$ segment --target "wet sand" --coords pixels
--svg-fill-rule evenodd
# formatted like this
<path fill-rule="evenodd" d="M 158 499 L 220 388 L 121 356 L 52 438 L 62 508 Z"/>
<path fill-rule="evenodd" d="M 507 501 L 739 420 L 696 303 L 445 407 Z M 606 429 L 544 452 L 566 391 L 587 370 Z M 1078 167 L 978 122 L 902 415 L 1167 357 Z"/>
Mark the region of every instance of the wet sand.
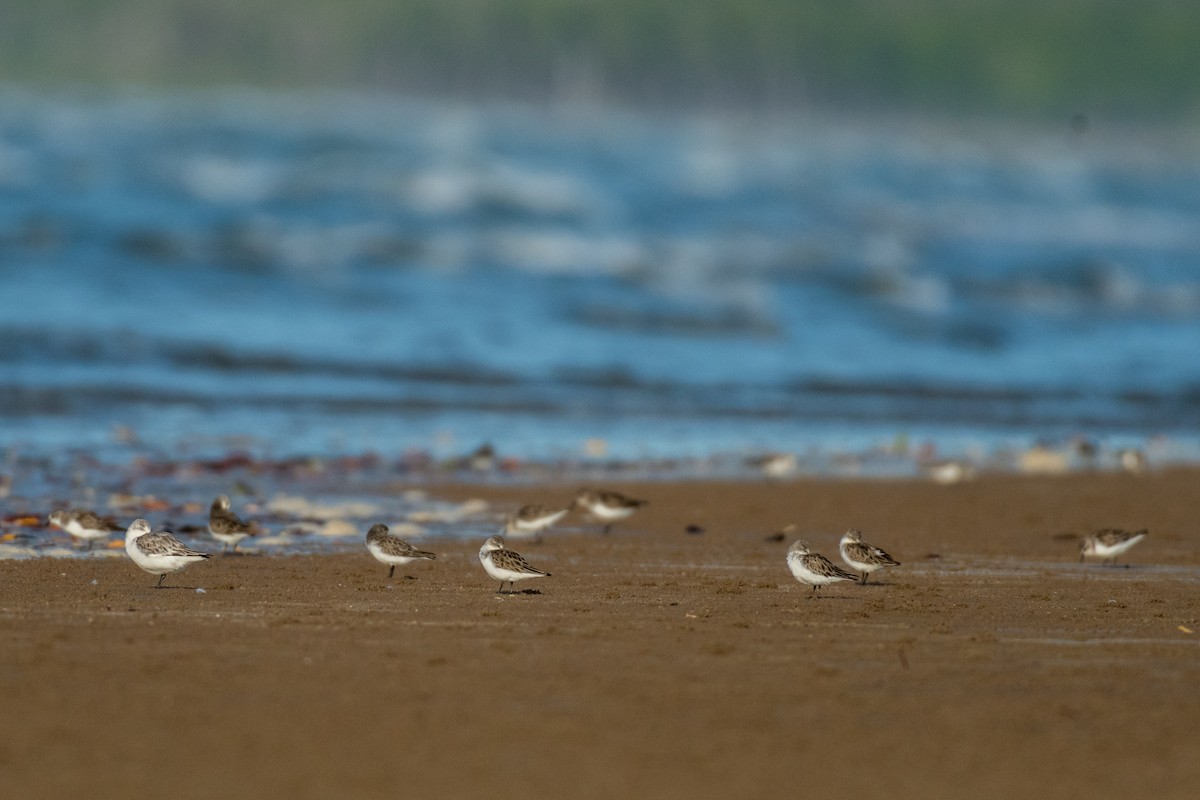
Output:
<path fill-rule="evenodd" d="M 1200 786 L 1200 492 L 1200 471 L 1179 470 L 1146 476 L 1088 475 L 1049 479 L 997 477 L 954 488 L 907 481 L 691 482 L 613 486 L 652 501 L 645 511 L 607 537 L 588 530 L 517 548 L 555 576 L 523 585 L 540 593 L 500 596 L 477 562 L 478 541 L 426 541 L 440 558 L 399 570 L 395 581 L 366 554 L 283 557 L 217 557 L 168 578 L 166 591 L 124 559 L 0 561 L 0 796 L 7 797 L 640 797 L 679 798 L 804 796 L 926 798 L 1053 796 L 1191 798 Z M 837 537 L 853 525 L 904 563 L 866 586 L 838 584 L 817 600 L 786 571 L 784 543 L 763 537 L 793 521 L 821 552 L 836 558 Z M 1079 564 L 1072 535 L 1108 526 L 1150 529 L 1150 537 L 1125 556 L 1128 569 Z M 450 499 L 483 496 L 500 506 L 569 500 L 573 487 L 446 486 L 432 492 Z"/>

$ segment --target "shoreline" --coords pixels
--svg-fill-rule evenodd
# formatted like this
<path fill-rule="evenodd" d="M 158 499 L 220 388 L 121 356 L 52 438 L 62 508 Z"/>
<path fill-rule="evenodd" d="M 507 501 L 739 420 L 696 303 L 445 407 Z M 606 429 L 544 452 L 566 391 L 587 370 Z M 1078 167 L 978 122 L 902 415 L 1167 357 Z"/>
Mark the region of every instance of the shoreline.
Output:
<path fill-rule="evenodd" d="M 922 481 L 657 482 L 604 484 L 651 502 L 607 537 L 588 530 L 512 546 L 553 576 L 522 585 L 539 593 L 499 596 L 478 564 L 475 539 L 425 538 L 439 559 L 398 569 L 395 581 L 367 552 L 214 559 L 167 577 L 168 591 L 124 559 L 43 559 L 1 562 L 0 786 L 13 796 L 123 797 L 168 786 L 178 796 L 383 797 L 404 789 L 415 794 L 610 797 L 616 792 L 665 797 L 772 796 L 809 790 L 839 796 L 884 791 L 896 797 L 1004 797 L 1056 787 L 1096 796 L 1189 797 L 1200 771 L 1194 685 L 1200 666 L 1200 551 L 1194 538 L 1196 469 L 1139 476 L 1096 474 L 1048 478 L 993 476 L 949 488 Z M 837 584 L 813 601 L 783 563 L 788 543 L 765 538 L 789 522 L 836 564 L 836 538 L 851 525 L 903 562 L 864 585 Z M 1150 528 L 1150 537 L 1123 558 L 1129 569 L 1079 564 L 1071 535 L 1102 527 Z M 450 503 L 482 497 L 497 510 L 525 502 L 561 502 L 576 487 L 445 484 L 421 487 Z"/>

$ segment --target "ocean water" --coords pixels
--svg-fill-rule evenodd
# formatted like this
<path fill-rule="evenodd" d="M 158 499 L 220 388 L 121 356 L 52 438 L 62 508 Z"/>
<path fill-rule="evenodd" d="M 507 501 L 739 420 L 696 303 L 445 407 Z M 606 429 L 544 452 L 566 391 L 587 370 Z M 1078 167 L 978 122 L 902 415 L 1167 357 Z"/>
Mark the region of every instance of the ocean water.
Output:
<path fill-rule="evenodd" d="M 372 96 L 249 93 L 49 95 L 8 87 L 0 97 L 0 445 L 22 455 L 85 451 L 113 459 L 134 451 L 195 455 L 242 451 L 264 457 L 365 452 L 455 454 L 487 442 L 520 459 L 701 457 L 721 453 L 854 451 L 906 440 L 944 453 L 1084 435 L 1111 446 L 1152 442 L 1173 458 L 1195 456 L 1200 415 L 1200 149 L 1161 131 L 1012 130 L 976 123 L 797 116 L 773 119 L 443 104 Z"/>

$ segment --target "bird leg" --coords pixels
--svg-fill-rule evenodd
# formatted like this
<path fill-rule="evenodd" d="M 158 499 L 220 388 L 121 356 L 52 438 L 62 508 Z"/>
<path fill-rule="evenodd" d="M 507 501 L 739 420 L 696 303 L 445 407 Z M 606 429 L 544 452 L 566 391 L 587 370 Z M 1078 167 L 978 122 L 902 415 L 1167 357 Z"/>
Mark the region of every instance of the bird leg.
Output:
<path fill-rule="evenodd" d="M 162 588 L 163 579 L 164 580 L 165 578 L 165 573 L 160 575 L 157 583 L 155 589 Z"/>
<path fill-rule="evenodd" d="M 388 575 L 388 579 L 391 580 L 394 574 L 395 566 L 394 564 L 389 566 L 390 567 Z"/>

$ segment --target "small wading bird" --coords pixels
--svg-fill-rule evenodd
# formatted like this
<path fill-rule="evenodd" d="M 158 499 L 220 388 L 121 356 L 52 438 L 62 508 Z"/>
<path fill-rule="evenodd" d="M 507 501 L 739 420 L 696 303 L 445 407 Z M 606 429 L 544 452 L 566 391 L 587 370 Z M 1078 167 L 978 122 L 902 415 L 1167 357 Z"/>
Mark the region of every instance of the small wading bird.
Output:
<path fill-rule="evenodd" d="M 532 504 L 523 506 L 507 518 L 504 533 L 512 538 L 532 538 L 536 541 L 540 541 L 541 532 L 558 522 L 569 512 L 570 508 L 551 508 L 541 505 Z"/>
<path fill-rule="evenodd" d="M 791 475 L 797 470 L 797 460 L 795 456 L 789 453 L 772 453 L 747 459 L 747 465 L 760 471 L 766 478 L 782 479 Z"/>
<path fill-rule="evenodd" d="M 90 552 L 94 540 L 106 538 L 112 534 L 125 530 L 122 526 L 117 525 L 91 511 L 82 509 L 75 509 L 69 510 L 61 509 L 53 512 L 49 517 L 49 522 L 65 531 L 74 538 L 85 541 Z"/>
<path fill-rule="evenodd" d="M 923 463 L 920 468 L 934 482 L 943 485 L 952 485 L 972 480 L 976 477 L 975 467 L 968 462 L 957 460 L 941 460 Z"/>
<path fill-rule="evenodd" d="M 236 554 L 238 543 L 245 538 L 257 535 L 258 530 L 256 525 L 244 522 L 230 508 L 230 499 L 224 495 L 219 495 L 213 502 L 210 508 L 209 529 L 212 536 L 226 545 L 223 553 L 228 552 L 230 544 Z"/>
<path fill-rule="evenodd" d="M 505 548 L 504 538 L 496 534 L 486 539 L 479 552 L 479 559 L 486 573 L 495 580 L 501 581 L 497 594 L 502 594 L 505 581 L 509 583 L 511 592 L 515 581 L 539 577 L 549 577 L 550 573 L 534 568 L 520 554 Z"/>
<path fill-rule="evenodd" d="M 853 569 L 861 573 L 861 583 L 866 584 L 870 573 L 888 566 L 897 566 L 901 565 L 882 549 L 863 542 L 861 532 L 856 529 L 850 529 L 840 540 L 839 549 L 842 559 Z"/>
<path fill-rule="evenodd" d="M 395 567 L 406 565 L 414 561 L 424 559 L 431 560 L 437 558 L 434 553 L 418 550 L 406 541 L 390 533 L 388 527 L 383 524 L 376 524 L 371 527 L 366 536 L 366 547 L 374 558 L 384 564 L 391 566 L 387 577 L 390 581 L 394 574 Z"/>
<path fill-rule="evenodd" d="M 582 489 L 577 495 L 572 507 L 581 507 L 596 519 L 604 523 L 604 533 L 608 534 L 615 522 L 628 518 L 640 507 L 646 504 L 646 500 L 634 499 L 614 491 Z"/>
<path fill-rule="evenodd" d="M 1104 558 L 1106 564 L 1115 564 L 1116 557 L 1126 552 L 1148 535 L 1148 531 L 1144 529 L 1136 532 L 1131 532 L 1119 529 L 1104 529 L 1083 538 L 1080 548 L 1080 559 L 1081 563 L 1087 557 Z"/>
<path fill-rule="evenodd" d="M 155 588 L 161 588 L 166 574 L 176 572 L 197 561 L 210 558 L 210 555 L 187 547 L 169 532 L 152 532 L 148 520 L 138 519 L 131 524 L 126 533 L 125 542 L 126 552 L 137 566 L 147 573 L 160 576 Z"/>
<path fill-rule="evenodd" d="M 858 577 L 836 566 L 823 556 L 812 552 L 809 543 L 799 539 L 790 546 L 787 555 L 787 562 L 792 573 L 797 580 L 814 588 L 811 597 L 819 596 L 819 590 L 823 586 L 840 581 L 857 581 Z"/>

